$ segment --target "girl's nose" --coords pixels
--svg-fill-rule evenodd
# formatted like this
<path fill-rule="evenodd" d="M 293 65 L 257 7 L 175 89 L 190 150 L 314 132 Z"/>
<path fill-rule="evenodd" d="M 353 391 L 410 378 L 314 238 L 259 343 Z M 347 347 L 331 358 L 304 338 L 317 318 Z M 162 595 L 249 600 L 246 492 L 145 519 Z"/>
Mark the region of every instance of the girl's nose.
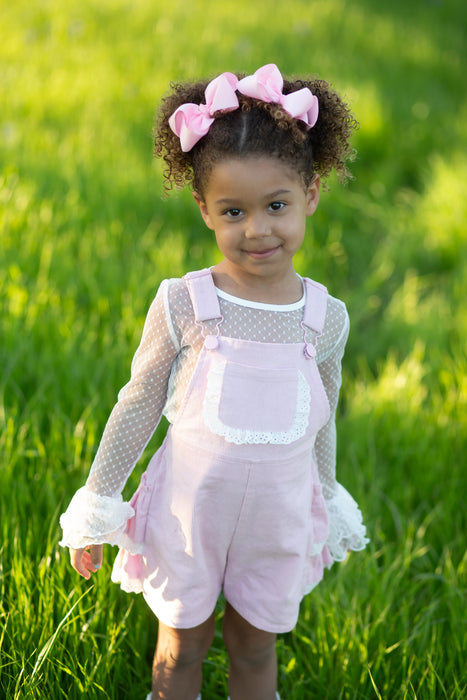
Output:
<path fill-rule="evenodd" d="M 270 223 L 266 217 L 261 215 L 253 216 L 248 219 L 247 224 L 245 228 L 245 236 L 248 238 L 260 238 L 268 236 L 271 234 Z"/>

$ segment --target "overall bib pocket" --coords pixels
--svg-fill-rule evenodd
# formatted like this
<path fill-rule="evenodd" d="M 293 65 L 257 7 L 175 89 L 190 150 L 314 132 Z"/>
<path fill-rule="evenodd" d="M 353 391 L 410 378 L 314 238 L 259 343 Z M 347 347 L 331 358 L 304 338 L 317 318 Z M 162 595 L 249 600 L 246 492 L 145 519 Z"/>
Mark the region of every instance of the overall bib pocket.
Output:
<path fill-rule="evenodd" d="M 207 380 L 207 388 L 203 408 L 204 423 L 214 434 L 224 437 L 226 441 L 238 444 L 289 444 L 304 436 L 308 425 L 310 409 L 310 388 L 304 375 L 295 368 L 267 369 L 215 359 L 210 367 Z"/>

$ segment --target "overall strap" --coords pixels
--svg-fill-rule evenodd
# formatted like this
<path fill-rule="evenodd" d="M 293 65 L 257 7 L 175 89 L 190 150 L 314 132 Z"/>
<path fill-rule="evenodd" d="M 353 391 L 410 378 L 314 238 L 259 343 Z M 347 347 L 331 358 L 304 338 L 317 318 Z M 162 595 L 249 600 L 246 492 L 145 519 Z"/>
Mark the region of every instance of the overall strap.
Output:
<path fill-rule="evenodd" d="M 321 335 L 324 325 L 326 315 L 328 294 L 326 287 L 308 278 L 304 278 L 306 297 L 304 313 L 302 323 L 303 324 L 317 333 L 317 336 Z"/>
<path fill-rule="evenodd" d="M 186 282 L 195 314 L 195 322 L 201 322 L 222 317 L 218 299 L 211 272 L 208 268 L 202 270 L 188 273 L 183 278 Z"/>

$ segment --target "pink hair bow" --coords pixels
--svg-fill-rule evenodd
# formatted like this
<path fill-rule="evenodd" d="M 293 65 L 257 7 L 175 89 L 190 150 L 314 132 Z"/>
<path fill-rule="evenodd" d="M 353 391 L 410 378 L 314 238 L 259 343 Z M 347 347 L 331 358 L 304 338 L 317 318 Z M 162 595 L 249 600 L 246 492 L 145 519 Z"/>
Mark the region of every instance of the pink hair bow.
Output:
<path fill-rule="evenodd" d="M 207 86 L 205 92 L 206 104 L 200 104 L 186 103 L 182 105 L 170 116 L 169 121 L 170 128 L 180 139 L 182 151 L 187 153 L 201 138 L 207 134 L 214 120 L 213 114 L 217 111 L 233 111 L 239 107 L 238 97 L 235 92 L 239 80 L 233 73 L 225 72 L 210 82 Z"/>
<path fill-rule="evenodd" d="M 267 64 L 256 71 L 253 75 L 245 77 L 238 82 L 237 90 L 247 96 L 269 103 L 279 103 L 285 111 L 293 117 L 302 121 L 307 125 L 307 129 L 311 129 L 318 119 L 319 107 L 318 99 L 307 87 L 286 95 L 282 94 L 283 84 L 283 77 L 275 64 Z"/>

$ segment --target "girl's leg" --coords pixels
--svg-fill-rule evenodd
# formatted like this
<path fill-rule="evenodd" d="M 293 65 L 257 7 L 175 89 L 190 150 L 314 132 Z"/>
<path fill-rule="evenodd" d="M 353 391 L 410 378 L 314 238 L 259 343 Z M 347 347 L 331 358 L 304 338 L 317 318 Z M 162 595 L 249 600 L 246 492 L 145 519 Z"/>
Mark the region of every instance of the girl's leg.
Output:
<path fill-rule="evenodd" d="M 189 629 L 178 629 L 169 627 L 159 622 L 158 638 L 153 665 L 152 694 L 153 700 L 195 700 L 201 689 L 202 675 L 202 663 L 208 651 L 213 639 L 215 630 L 215 614 L 213 613 L 210 618 L 197 627 Z"/>
<path fill-rule="evenodd" d="M 237 613 L 232 606 L 226 603 L 223 630 L 224 640 L 230 660 L 229 689 L 231 700 L 276 700 L 277 673 L 276 635 L 259 629 L 253 626 Z"/>

